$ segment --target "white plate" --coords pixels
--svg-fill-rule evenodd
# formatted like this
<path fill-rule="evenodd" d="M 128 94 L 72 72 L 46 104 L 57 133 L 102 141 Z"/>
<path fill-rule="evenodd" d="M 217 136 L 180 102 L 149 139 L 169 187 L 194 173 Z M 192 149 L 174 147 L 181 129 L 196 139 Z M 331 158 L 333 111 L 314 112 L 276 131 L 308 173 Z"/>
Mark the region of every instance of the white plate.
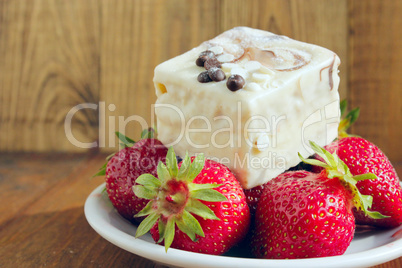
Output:
<path fill-rule="evenodd" d="M 248 267 L 327 267 L 363 267 L 372 266 L 383 263 L 402 256 L 402 227 L 389 230 L 376 230 L 370 229 L 358 231 L 345 254 L 341 256 L 319 258 L 288 260 L 270 260 L 240 257 L 236 257 L 235 253 L 229 253 L 230 256 L 217 256 L 194 253 L 170 248 L 166 254 L 164 247 L 154 243 L 152 237 L 148 234 L 138 239 L 134 238 L 136 227 L 123 218 L 115 211 L 107 197 L 106 193 L 101 193 L 105 187 L 103 183 L 93 191 L 86 200 L 85 207 L 85 213 L 87 220 L 94 230 L 104 238 L 110 242 L 123 249 L 158 263 L 171 267 L 206 267 L 210 268 L 215 267 L 237 267 L 241 268 Z M 394 234 L 399 231 L 397 235 Z"/>

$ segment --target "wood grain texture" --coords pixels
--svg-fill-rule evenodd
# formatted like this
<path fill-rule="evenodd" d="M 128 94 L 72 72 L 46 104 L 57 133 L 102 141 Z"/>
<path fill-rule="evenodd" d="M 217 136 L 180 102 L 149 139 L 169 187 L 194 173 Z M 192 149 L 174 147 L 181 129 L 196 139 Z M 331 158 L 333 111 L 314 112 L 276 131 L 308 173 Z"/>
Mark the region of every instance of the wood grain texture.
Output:
<path fill-rule="evenodd" d="M 131 254 L 112 245 L 98 235 L 91 228 L 85 219 L 83 205 L 86 198 L 93 189 L 103 181 L 101 177 L 89 179 L 105 160 L 105 155 L 41 154 L 0 154 L 0 246 L 0 267 L 8 268 L 15 267 L 154 267 L 154 263 Z"/>
<path fill-rule="evenodd" d="M 4 268 L 25 267 L 125 267 L 148 268 L 161 267 L 150 261 L 130 253 L 111 244 L 96 233 L 89 225 L 85 218 L 83 205 L 88 195 L 103 181 L 103 177 L 89 179 L 105 161 L 105 155 L 49 154 L 43 154 L 1 153 L 0 159 L 0 267 Z M 402 263 L 402 257 L 390 262 L 376 266 L 376 268 L 400 268 Z M 402 163 L 396 166 L 398 173 L 402 172 Z"/>
<path fill-rule="evenodd" d="M 91 15 L 97 8 L 97 1 L 86 1 L 84 6 L 82 1 L 39 1 L 0 1 L 0 93 L 0 150 L 11 151 L 76 150 L 66 139 L 63 125 L 67 112 L 75 105 L 87 102 L 96 103 L 99 99 L 99 17 Z M 85 141 L 96 139 L 98 122 L 97 113 L 93 110 L 86 109 L 83 113 L 77 114 L 74 123 L 74 133 L 80 140 Z"/>
<path fill-rule="evenodd" d="M 351 30 L 350 43 L 350 83 L 349 100 L 352 106 L 361 107 L 361 113 L 360 118 L 353 129 L 355 133 L 362 133 L 370 140 L 380 147 L 392 161 L 401 161 L 402 154 L 399 148 L 402 148 L 402 141 L 400 137 L 402 128 L 402 36 L 401 32 L 402 26 L 402 1 L 350 1 L 350 26 Z"/>
<path fill-rule="evenodd" d="M 151 106 L 155 100 L 152 78 L 154 69 L 157 64 L 182 53 L 232 27 L 243 25 L 267 30 L 326 47 L 336 52 L 342 60 L 340 93 L 342 98 L 348 97 L 352 106 L 361 106 L 362 114 L 354 129 L 355 133 L 365 135 L 380 146 L 393 161 L 402 161 L 402 152 L 391 149 L 401 145 L 400 137 L 402 121 L 401 86 L 402 55 L 401 48 L 402 24 L 400 16 L 402 9 L 400 1 L 316 0 L 167 0 L 124 0 L 120 1 L 102 0 L 57 0 L 13 1 L 0 0 L 0 151 L 53 151 L 84 152 L 88 149 L 79 148 L 68 140 L 64 131 L 64 120 L 72 107 L 85 103 L 94 103 L 97 109 L 83 109 L 74 114 L 72 126 L 74 138 L 82 142 L 96 142 L 102 151 L 109 152 L 117 149 L 117 142 L 112 132 L 121 130 L 135 139 L 139 138 L 141 124 L 151 124 Z"/>

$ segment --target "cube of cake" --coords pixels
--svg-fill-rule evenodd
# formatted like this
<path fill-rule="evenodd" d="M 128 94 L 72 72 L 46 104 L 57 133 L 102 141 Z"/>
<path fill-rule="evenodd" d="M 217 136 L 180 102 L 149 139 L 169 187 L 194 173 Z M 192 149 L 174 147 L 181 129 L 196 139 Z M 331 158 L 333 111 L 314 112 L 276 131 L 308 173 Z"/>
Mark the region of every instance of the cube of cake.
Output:
<path fill-rule="evenodd" d="M 155 109 L 157 119 L 158 137 L 166 146 L 173 146 L 178 155 L 184 156 L 187 150 L 191 156 L 202 152 L 207 157 L 227 165 L 233 172 L 244 188 L 248 189 L 266 182 L 299 163 L 298 151 L 306 158 L 313 153 L 309 148 L 308 141 L 312 140 L 322 146 L 326 145 L 336 138 L 339 121 L 339 96 L 338 92 L 339 78 L 337 69 L 341 61 L 336 54 L 322 47 L 293 40 L 287 37 L 247 27 L 238 27 L 225 32 L 218 36 L 183 54 L 158 65 L 155 69 L 154 81 L 157 98 Z"/>

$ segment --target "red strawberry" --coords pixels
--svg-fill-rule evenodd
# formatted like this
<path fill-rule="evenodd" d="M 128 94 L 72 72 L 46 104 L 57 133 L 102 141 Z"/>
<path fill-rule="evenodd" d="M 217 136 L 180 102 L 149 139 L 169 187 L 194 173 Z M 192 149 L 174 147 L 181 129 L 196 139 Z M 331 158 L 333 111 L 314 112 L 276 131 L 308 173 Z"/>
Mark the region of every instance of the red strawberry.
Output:
<path fill-rule="evenodd" d="M 353 237 L 355 225 L 347 190 L 343 188 L 339 180 L 329 179 L 325 171 L 319 174 L 312 173 L 305 171 L 290 171 L 282 174 L 268 182 L 256 212 L 256 229 L 252 243 L 253 254 L 261 258 L 307 258 L 340 255 L 345 252 Z"/>
<path fill-rule="evenodd" d="M 263 191 L 267 184 L 267 183 L 263 184 L 252 188 L 250 189 L 245 189 L 244 191 L 246 198 L 247 203 L 249 207 L 251 215 L 254 215 L 256 211 L 258 203 L 258 202 Z"/>
<path fill-rule="evenodd" d="M 267 183 L 254 187 L 250 189 L 245 189 L 244 192 L 246 197 L 247 203 L 249 206 L 251 215 L 254 215 L 257 207 L 258 202 L 263 191 L 267 184 Z M 302 162 L 298 164 L 298 165 L 291 168 L 287 171 L 296 171 L 300 170 L 309 171 L 316 166 L 312 166 L 303 162 Z"/>
<path fill-rule="evenodd" d="M 242 188 L 234 176 L 226 166 L 211 160 L 206 160 L 204 165 L 204 158 L 202 154 L 191 158 L 187 155 L 180 164 L 179 170 L 174 152 L 170 147 L 166 161 L 166 166 L 161 162 L 158 167 L 159 180 L 150 175 L 142 175 L 136 181 L 141 185 L 133 186 L 134 191 L 137 196 L 151 200 L 145 208 L 137 216 L 149 215 L 140 225 L 137 230 L 136 237 L 139 237 L 150 230 L 155 241 L 159 243 L 164 242 L 166 250 L 170 247 L 196 252 L 217 255 L 224 253 L 243 239 L 248 231 L 250 220 L 250 214 Z"/>
<path fill-rule="evenodd" d="M 347 137 L 336 141 L 325 147 L 331 153 L 335 152 L 338 156 L 348 167 L 352 175 L 357 175 L 369 173 L 375 174 L 378 179 L 359 181 L 356 186 L 362 194 L 373 196 L 373 203 L 372 208 L 382 214 L 391 217 L 384 219 L 375 219 L 369 218 L 359 211 L 355 211 L 356 222 L 359 224 L 366 224 L 384 227 L 395 227 L 402 224 L 402 189 L 396 172 L 389 160 L 381 150 L 373 144 L 363 138 L 357 137 Z"/>
<path fill-rule="evenodd" d="M 378 180 L 371 180 L 361 181 L 357 183 L 357 187 L 361 193 L 373 196 L 373 209 L 380 212 L 384 215 L 391 217 L 384 219 L 370 219 L 360 212 L 355 211 L 356 224 L 366 224 L 383 227 L 395 227 L 402 224 L 402 189 L 400 185 L 399 179 L 391 163 L 381 150 L 373 144 L 363 138 L 350 136 L 346 132 L 347 128 L 358 118 L 359 112 L 359 108 L 355 108 L 345 116 L 347 103 L 345 100 L 341 102 L 341 113 L 343 118 L 338 129 L 340 139 L 325 147 L 323 147 L 332 153 L 335 152 L 342 161 L 349 167 L 351 174 L 358 175 L 368 173 L 372 173 L 377 176 Z M 321 167 L 313 167 L 313 172 L 321 172 Z"/>
<path fill-rule="evenodd" d="M 368 211 L 369 204 L 369 198 L 360 194 L 354 186 L 355 181 L 365 178 L 362 176 L 352 177 L 344 164 L 315 144 L 311 143 L 312 148 L 325 159 L 325 163 L 315 160 L 300 158 L 307 163 L 320 165 L 327 169 L 318 174 L 305 171 L 291 171 L 282 174 L 267 183 L 260 198 L 255 217 L 256 225 L 251 243 L 253 253 L 256 257 L 281 259 L 308 258 L 340 255 L 345 252 L 353 237 L 355 227 L 352 209 L 353 205 L 358 207 L 375 217 L 381 217 L 378 213 Z M 365 175 L 367 179 L 373 175 Z"/>
<path fill-rule="evenodd" d="M 144 218 L 134 218 L 134 216 L 146 206 L 148 200 L 135 196 L 132 189 L 133 185 L 136 185 L 135 180 L 142 174 L 148 173 L 157 176 L 157 166 L 160 161 L 165 161 L 167 149 L 159 140 L 151 138 L 140 139 L 137 143 L 119 133 L 116 133 L 123 142 L 127 146 L 112 156 L 105 167 L 100 172 L 106 174 L 106 188 L 109 198 L 119 214 L 133 223 L 139 222 Z"/>

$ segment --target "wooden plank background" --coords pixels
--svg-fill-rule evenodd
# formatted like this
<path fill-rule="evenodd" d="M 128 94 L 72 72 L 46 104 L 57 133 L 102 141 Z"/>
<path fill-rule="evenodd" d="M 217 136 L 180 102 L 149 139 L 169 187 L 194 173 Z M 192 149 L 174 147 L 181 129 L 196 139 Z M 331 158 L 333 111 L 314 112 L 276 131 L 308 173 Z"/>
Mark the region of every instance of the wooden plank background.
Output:
<path fill-rule="evenodd" d="M 365 136 L 383 149 L 392 161 L 402 161 L 401 145 L 402 79 L 402 2 L 391 0 L 378 1 L 316 0 L 165 0 L 137 0 L 133 1 L 93 0 L 0 0 L 0 152 L 23 151 L 55 151 L 84 152 L 88 150 L 76 147 L 67 139 L 64 129 L 64 121 L 71 108 L 81 103 L 93 103 L 105 109 L 82 109 L 73 116 L 73 136 L 81 142 L 98 141 L 102 151 L 114 151 L 117 144 L 110 134 L 132 116 L 137 115 L 150 122 L 151 105 L 155 100 L 152 80 L 154 67 L 160 62 L 182 53 L 225 30 L 241 25 L 255 27 L 326 47 L 336 52 L 342 58 L 340 96 L 349 99 L 350 105 L 362 107 L 361 118 L 352 130 Z M 127 124 L 126 133 L 135 138 L 139 137 L 140 123 L 132 122 Z M 100 120 L 100 111 L 104 116 L 105 120 Z"/>

